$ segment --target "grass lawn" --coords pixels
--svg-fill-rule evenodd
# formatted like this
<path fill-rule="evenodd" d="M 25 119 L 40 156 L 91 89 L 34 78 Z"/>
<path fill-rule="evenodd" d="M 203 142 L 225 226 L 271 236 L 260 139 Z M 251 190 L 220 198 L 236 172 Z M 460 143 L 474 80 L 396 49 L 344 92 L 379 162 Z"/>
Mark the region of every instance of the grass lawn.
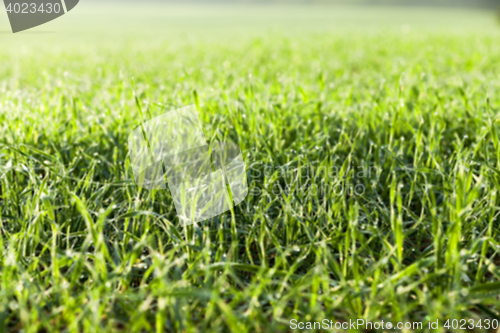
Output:
<path fill-rule="evenodd" d="M 0 16 L 0 332 L 18 332 L 290 332 L 290 321 L 311 322 L 326 319 L 338 322 L 361 319 L 394 323 L 439 321 L 441 332 L 447 319 L 474 320 L 477 332 L 487 332 L 485 321 L 500 317 L 500 115 L 500 31 L 493 13 L 461 9 L 360 7 L 175 5 L 83 2 L 75 10 L 54 22 L 20 34 L 11 35 L 4 11 Z M 127 135 L 142 122 L 133 93 L 147 115 L 155 116 L 185 105 L 197 104 L 207 138 L 218 134 L 243 148 L 251 194 L 235 210 L 196 226 L 180 226 L 169 191 L 143 191 L 135 185 L 128 157 Z"/>

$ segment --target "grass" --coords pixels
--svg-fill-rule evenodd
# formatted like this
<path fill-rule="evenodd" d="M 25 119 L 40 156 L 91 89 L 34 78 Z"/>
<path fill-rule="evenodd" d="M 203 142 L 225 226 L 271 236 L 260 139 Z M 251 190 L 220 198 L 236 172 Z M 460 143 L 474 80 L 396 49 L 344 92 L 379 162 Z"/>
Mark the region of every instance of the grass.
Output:
<path fill-rule="evenodd" d="M 453 10 L 447 20 L 439 22 L 446 10 L 378 9 L 374 18 L 366 8 L 292 7 L 213 7 L 208 15 L 189 7 L 121 6 L 114 25 L 102 19 L 114 15 L 110 5 L 82 4 L 81 10 L 66 16 L 35 31 L 55 30 L 58 34 L 0 34 L 0 318 L 0 331 L 49 332 L 149 332 L 289 332 L 291 319 L 307 321 L 363 319 L 394 322 L 440 320 L 440 331 L 445 319 L 491 319 L 500 317 L 499 168 L 500 47 L 493 14 Z M 142 121 L 133 94 L 152 117 L 181 106 L 197 103 L 207 138 L 217 131 L 241 147 L 247 163 L 251 194 L 234 211 L 197 226 L 179 226 L 169 191 L 145 191 L 135 187 L 127 157 L 127 136 Z M 289 17 L 309 22 L 300 30 Z M 178 26 L 165 18 L 182 16 Z"/>

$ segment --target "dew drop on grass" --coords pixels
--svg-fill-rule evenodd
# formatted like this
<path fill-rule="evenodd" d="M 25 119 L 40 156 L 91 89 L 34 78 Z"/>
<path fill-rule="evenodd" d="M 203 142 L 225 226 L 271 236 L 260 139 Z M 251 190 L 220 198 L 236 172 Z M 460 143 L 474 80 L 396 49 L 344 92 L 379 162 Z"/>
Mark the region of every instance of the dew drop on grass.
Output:
<path fill-rule="evenodd" d="M 17 310 L 18 308 L 18 303 L 13 301 L 12 300 L 9 304 L 9 308 L 13 310 Z"/>

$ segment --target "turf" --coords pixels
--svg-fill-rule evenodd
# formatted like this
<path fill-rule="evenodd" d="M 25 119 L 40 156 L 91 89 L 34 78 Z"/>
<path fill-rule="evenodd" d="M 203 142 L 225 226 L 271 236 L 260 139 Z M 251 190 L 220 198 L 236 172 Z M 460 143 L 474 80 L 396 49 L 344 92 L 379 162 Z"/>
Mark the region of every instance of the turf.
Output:
<path fill-rule="evenodd" d="M 395 322 L 458 319 L 490 320 L 500 315 L 499 195 L 500 183 L 499 65 L 500 49 L 498 31 L 491 13 L 460 10 L 321 7 L 208 7 L 197 12 L 193 7 L 120 5 L 116 12 L 110 5 L 82 4 L 81 10 L 30 33 L 0 35 L 0 331 L 36 332 L 227 332 L 289 332 L 291 319 L 316 322 L 325 318 L 340 322 L 362 318 Z M 206 135 L 233 141 L 243 148 L 251 194 L 231 212 L 196 226 L 179 226 L 169 191 L 142 191 L 134 185 L 128 156 L 127 136 L 142 120 L 135 99 L 149 118 L 188 104 L 197 104 Z M 117 12 L 113 22 L 105 20 Z"/>

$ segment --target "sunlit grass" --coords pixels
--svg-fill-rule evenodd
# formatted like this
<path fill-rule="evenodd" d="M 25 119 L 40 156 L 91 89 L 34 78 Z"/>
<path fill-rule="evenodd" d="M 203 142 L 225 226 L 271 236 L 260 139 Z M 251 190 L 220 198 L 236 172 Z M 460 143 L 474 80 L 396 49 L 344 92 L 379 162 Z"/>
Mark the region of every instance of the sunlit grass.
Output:
<path fill-rule="evenodd" d="M 245 35 L 227 31 L 220 40 L 199 38 L 200 28 L 183 40 L 182 35 L 141 31 L 135 35 L 81 33 L 74 41 L 69 33 L 14 36 L 0 35 L 0 42 L 12 47 L 0 48 L 0 243 L 0 329 L 6 331 L 95 331 L 286 332 L 292 318 L 305 321 L 364 319 L 396 322 L 453 319 L 485 319 L 499 316 L 499 174 L 500 152 L 499 129 L 500 47 L 494 25 L 467 29 L 456 26 L 402 29 L 399 25 L 377 29 L 287 31 L 277 29 Z M 134 90 L 142 105 L 152 116 L 199 101 L 201 118 L 207 138 L 217 131 L 243 148 L 251 194 L 234 211 L 198 226 L 180 227 L 169 191 L 147 191 L 136 188 L 127 157 L 127 136 L 142 121 L 134 101 Z M 485 20 L 490 18 L 484 13 L 474 13 Z"/>

